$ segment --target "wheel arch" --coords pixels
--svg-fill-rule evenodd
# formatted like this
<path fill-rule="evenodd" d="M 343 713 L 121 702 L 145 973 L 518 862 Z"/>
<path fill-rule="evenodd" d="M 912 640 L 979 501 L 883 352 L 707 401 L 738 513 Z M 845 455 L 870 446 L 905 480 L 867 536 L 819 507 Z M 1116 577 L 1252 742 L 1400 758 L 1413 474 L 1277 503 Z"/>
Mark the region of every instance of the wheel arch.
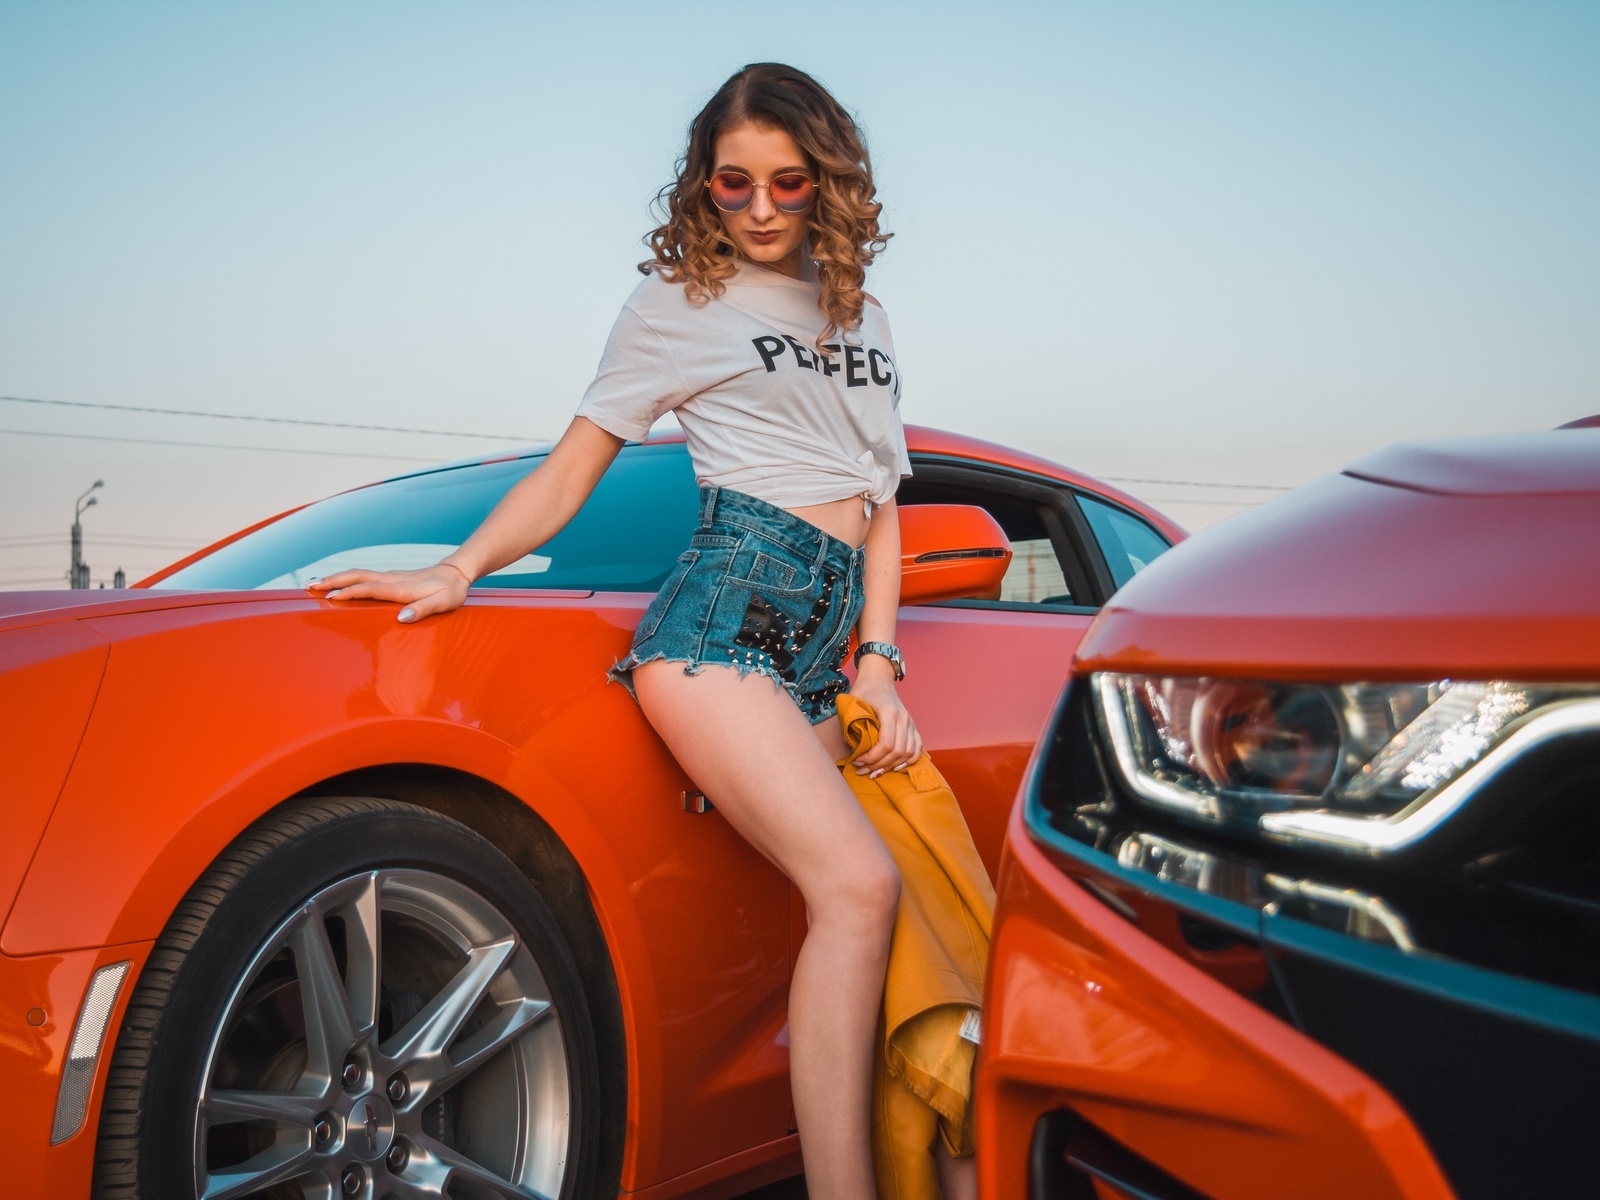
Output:
<path fill-rule="evenodd" d="M 313 796 L 368 795 L 407 801 L 455 819 L 501 849 L 553 909 L 578 963 L 586 994 L 593 998 L 607 1115 L 601 1161 L 609 1179 L 639 1147 L 625 1145 L 627 1130 L 637 1128 L 641 1087 L 661 1074 L 659 1038 L 649 1036 L 655 997 L 640 927 L 625 878 L 608 846 L 607 832 L 550 772 L 494 735 L 455 723 L 418 717 L 392 717 L 327 728 L 266 759 L 198 770 L 193 762 L 179 762 L 164 779 L 114 772 L 116 747 L 74 767 L 4 927 L 0 950 L 11 955 L 39 954 L 155 939 L 187 893 L 240 834 L 270 813 Z M 515 779 L 517 793 L 500 784 L 496 779 Z M 106 1035 L 114 1042 L 120 1021 Z"/>

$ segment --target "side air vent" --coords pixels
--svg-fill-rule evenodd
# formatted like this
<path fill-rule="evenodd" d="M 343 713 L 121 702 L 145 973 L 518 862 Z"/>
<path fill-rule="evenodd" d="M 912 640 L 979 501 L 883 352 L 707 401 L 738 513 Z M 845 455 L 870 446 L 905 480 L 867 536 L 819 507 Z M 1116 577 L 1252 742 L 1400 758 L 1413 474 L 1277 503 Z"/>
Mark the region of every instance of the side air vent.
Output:
<path fill-rule="evenodd" d="M 1002 558 L 1007 557 L 1011 551 L 1004 548 L 994 547 L 936 551 L 917 556 L 914 561 L 918 563 L 928 563 L 969 559 Z"/>

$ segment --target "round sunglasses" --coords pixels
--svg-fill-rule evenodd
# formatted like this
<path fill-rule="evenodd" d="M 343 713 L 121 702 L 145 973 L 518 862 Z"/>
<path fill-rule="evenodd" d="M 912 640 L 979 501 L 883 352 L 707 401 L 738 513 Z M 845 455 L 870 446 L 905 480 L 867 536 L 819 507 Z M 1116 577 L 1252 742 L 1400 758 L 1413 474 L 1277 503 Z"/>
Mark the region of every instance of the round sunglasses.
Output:
<path fill-rule="evenodd" d="M 735 171 L 721 171 L 712 176 L 705 185 L 714 205 L 724 212 L 740 212 L 750 205 L 758 188 L 765 188 L 774 206 L 781 211 L 789 213 L 802 212 L 810 206 L 815 196 L 816 184 L 809 176 L 798 172 L 785 173 L 774 177 L 769 183 L 759 184 L 746 174 Z"/>

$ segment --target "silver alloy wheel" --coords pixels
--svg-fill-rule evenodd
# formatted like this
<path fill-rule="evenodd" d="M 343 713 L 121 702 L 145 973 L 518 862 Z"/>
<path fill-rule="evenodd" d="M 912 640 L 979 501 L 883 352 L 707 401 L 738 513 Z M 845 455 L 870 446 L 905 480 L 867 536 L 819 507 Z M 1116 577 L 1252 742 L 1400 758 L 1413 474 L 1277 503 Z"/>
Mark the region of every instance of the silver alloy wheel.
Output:
<path fill-rule="evenodd" d="M 542 970 L 511 923 L 481 895 L 454 879 L 421 869 L 362 871 L 321 890 L 280 924 L 251 959 L 211 1032 L 194 1126 L 195 1194 L 203 1200 L 447 1197 L 559 1197 L 568 1155 L 571 1089 L 562 1031 Z"/>

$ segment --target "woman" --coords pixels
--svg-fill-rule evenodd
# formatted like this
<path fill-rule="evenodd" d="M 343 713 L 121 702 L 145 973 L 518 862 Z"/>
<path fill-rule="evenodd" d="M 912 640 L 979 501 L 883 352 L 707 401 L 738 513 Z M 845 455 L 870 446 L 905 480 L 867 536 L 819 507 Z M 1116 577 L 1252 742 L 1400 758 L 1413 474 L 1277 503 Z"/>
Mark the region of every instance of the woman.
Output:
<path fill-rule="evenodd" d="M 846 753 L 834 708 L 844 687 L 876 709 L 883 736 L 854 766 L 870 775 L 903 768 L 923 753 L 916 727 L 895 693 L 901 658 L 893 645 L 899 593 L 899 538 L 893 495 L 909 465 L 897 410 L 900 383 L 883 309 L 861 290 L 866 267 L 885 244 L 866 151 L 850 115 L 810 76 L 787 66 L 757 63 L 732 76 L 695 119 L 677 181 L 665 191 L 668 220 L 648 237 L 655 254 L 613 328 L 600 368 L 571 425 L 542 465 L 513 487 L 467 542 L 433 568 L 406 572 L 345 571 L 312 585 L 332 597 L 402 601 L 401 621 L 416 621 L 461 606 L 470 584 L 550 540 L 581 506 L 626 439 L 643 439 L 656 417 L 676 409 L 701 486 L 701 528 L 640 623 L 630 653 L 612 669 L 684 769 L 733 827 L 796 883 L 808 906 L 809 929 L 792 978 L 789 1013 L 792 1088 L 809 1189 L 815 1197 L 866 1200 L 873 1196 L 868 1101 L 887 951 L 899 893 L 897 869 L 834 765 Z M 852 627 L 862 641 L 853 685 L 839 671 Z M 970 1192 L 970 1171 L 952 1173 L 948 1191 Z"/>

